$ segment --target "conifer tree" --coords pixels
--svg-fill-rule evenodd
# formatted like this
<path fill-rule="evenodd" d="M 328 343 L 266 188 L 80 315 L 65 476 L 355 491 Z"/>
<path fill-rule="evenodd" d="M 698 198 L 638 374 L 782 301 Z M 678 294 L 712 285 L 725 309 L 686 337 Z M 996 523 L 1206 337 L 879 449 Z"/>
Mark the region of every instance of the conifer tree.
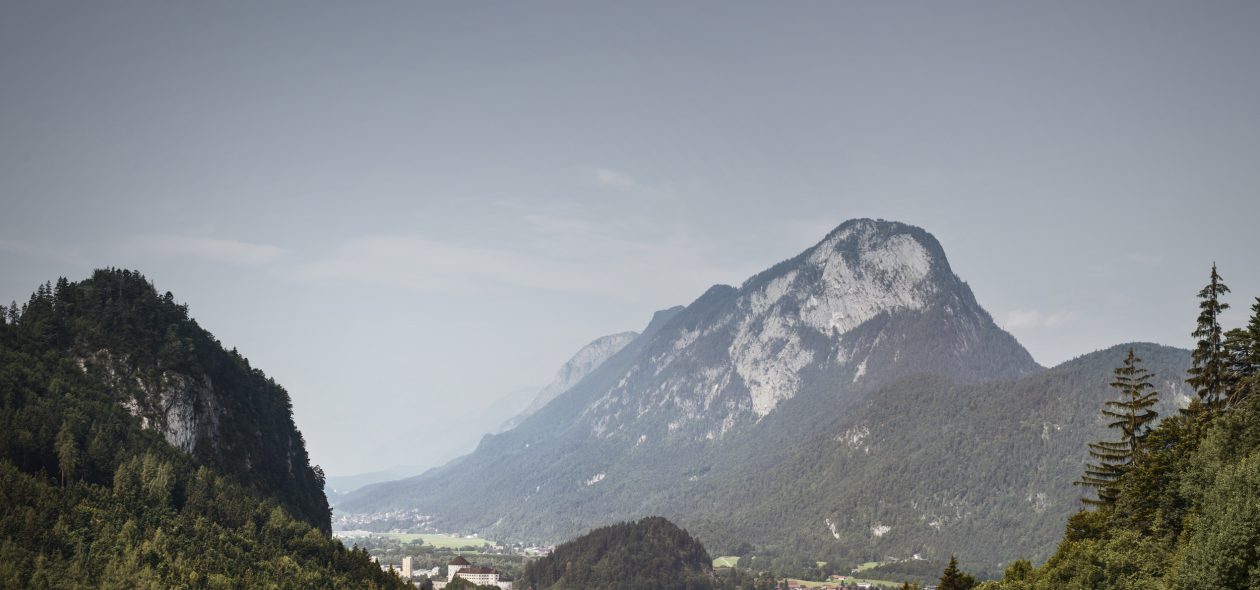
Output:
<path fill-rule="evenodd" d="M 1224 395 L 1228 406 L 1234 406 L 1260 388 L 1260 332 L 1260 296 L 1251 307 L 1253 313 L 1246 327 L 1233 329 L 1226 332 L 1223 345 L 1225 360 Z"/>
<path fill-rule="evenodd" d="M 1224 358 L 1223 395 L 1227 406 L 1233 406 L 1246 397 L 1251 382 L 1249 378 L 1255 374 L 1254 366 L 1251 358 L 1252 341 L 1248 329 L 1236 328 L 1228 331 L 1224 334 L 1223 351 Z"/>
<path fill-rule="evenodd" d="M 56 449 L 62 484 L 64 486 L 71 482 L 76 473 L 80 458 L 75 436 L 68 423 L 64 421 L 56 437 Z"/>
<path fill-rule="evenodd" d="M 974 577 L 961 571 L 958 567 L 956 557 L 951 554 L 951 558 L 939 581 L 938 590 L 969 590 L 976 585 L 976 581 Z"/>
<path fill-rule="evenodd" d="M 1254 302 L 1250 307 L 1252 314 L 1246 327 L 1243 329 L 1247 337 L 1247 345 L 1245 353 L 1245 359 L 1251 374 L 1260 373 L 1260 297 L 1256 297 Z"/>
<path fill-rule="evenodd" d="M 1113 485 L 1135 461 L 1140 460 L 1151 424 L 1159 415 L 1152 409 L 1158 397 L 1151 382 L 1152 374 L 1141 366 L 1142 359 L 1130 348 L 1122 366 L 1114 370 L 1114 380 L 1109 386 L 1120 391 L 1120 399 L 1105 402 L 1102 414 L 1110 420 L 1107 427 L 1121 430 L 1120 441 L 1102 441 L 1089 444 L 1089 454 L 1097 462 L 1087 463 L 1084 475 L 1073 484 L 1095 488 L 1099 498 L 1082 500 L 1089 505 L 1111 505 L 1118 495 Z"/>
<path fill-rule="evenodd" d="M 1191 376 L 1187 381 L 1198 393 L 1206 409 L 1210 412 L 1222 405 L 1226 378 L 1226 361 L 1224 351 L 1224 340 L 1220 323 L 1220 314 L 1230 306 L 1221 301 L 1221 297 L 1230 292 L 1217 271 L 1213 262 L 1209 284 L 1202 289 L 1198 295 L 1201 300 L 1197 328 L 1191 335 L 1199 340 L 1192 354 L 1192 366 L 1189 372 Z"/>

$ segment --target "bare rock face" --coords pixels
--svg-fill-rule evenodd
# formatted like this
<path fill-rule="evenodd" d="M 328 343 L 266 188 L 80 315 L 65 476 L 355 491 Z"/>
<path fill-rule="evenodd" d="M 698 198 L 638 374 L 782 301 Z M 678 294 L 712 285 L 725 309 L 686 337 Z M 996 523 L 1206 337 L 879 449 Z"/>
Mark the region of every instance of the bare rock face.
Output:
<path fill-rule="evenodd" d="M 208 375 L 195 378 L 177 374 L 163 375 L 160 390 L 146 392 L 148 399 L 157 399 L 157 408 L 162 418 L 156 426 L 169 443 L 190 454 L 194 452 L 198 444 L 213 444 L 218 434 L 218 410 L 212 384 Z"/>
<path fill-rule="evenodd" d="M 293 419 L 292 401 L 287 391 L 235 350 L 226 350 L 218 340 L 189 316 L 187 306 L 177 303 L 172 293 L 161 294 L 142 274 L 122 269 L 100 269 L 80 283 L 61 279 L 54 288 L 46 285 L 34 298 L 48 327 L 48 341 L 65 359 L 75 359 L 92 389 L 84 394 L 105 395 L 136 418 L 137 426 L 159 434 L 173 447 L 189 455 L 195 465 L 206 467 L 234 480 L 262 496 L 275 499 L 292 514 L 326 531 L 331 528 L 322 472 L 310 463 L 303 439 Z"/>
<path fill-rule="evenodd" d="M 106 374 L 120 404 L 139 420 L 142 427 L 159 432 L 170 444 L 189 454 L 194 454 L 201 445 L 213 445 L 217 442 L 221 409 L 210 377 L 204 374 L 192 375 L 166 370 L 148 373 L 130 366 L 128 357 L 116 355 L 107 350 L 101 350 L 80 360 L 79 365 L 84 371 L 99 370 Z"/>
<path fill-rule="evenodd" d="M 1041 369 L 1018 342 L 1002 330 L 976 302 L 968 286 L 952 272 L 939 243 L 924 230 L 899 223 L 864 219 L 846 222 L 811 249 L 747 280 L 740 288 L 715 286 L 645 343 L 641 355 L 583 411 L 581 418 L 595 437 L 609 437 L 619 434 L 657 438 L 683 435 L 713 440 L 741 424 L 760 421 L 785 401 L 825 383 L 843 382 L 851 389 L 870 386 L 925 368 L 964 380 L 1022 376 Z"/>

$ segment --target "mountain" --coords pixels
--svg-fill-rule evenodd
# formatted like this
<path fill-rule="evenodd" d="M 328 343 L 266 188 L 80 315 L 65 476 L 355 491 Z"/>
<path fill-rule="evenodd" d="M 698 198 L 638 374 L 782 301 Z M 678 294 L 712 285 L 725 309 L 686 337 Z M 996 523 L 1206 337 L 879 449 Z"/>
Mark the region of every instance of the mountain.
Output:
<path fill-rule="evenodd" d="M 137 272 L 104 269 L 76 284 L 63 279 L 40 287 L 21 309 L 9 309 L 0 323 L 0 587 L 357 587 L 402 588 L 400 580 L 384 575 L 365 553 L 347 550 L 329 536 L 330 518 L 320 469 L 310 464 L 302 435 L 295 427 L 288 392 L 234 350 L 229 351 L 193 320 L 169 292 L 161 295 Z"/>
<path fill-rule="evenodd" d="M 595 588 L 649 588 L 667 590 L 704 590 L 714 587 L 710 557 L 701 544 L 690 535 L 665 518 L 649 517 L 633 522 L 625 522 L 597 529 L 557 546 L 551 554 L 531 562 L 526 567 L 522 582 L 540 590 L 557 590 Z"/>
<path fill-rule="evenodd" d="M 531 403 L 521 412 L 507 421 L 500 427 L 499 432 L 512 429 L 557 397 L 574 386 L 609 358 L 619 352 L 640 335 L 635 332 L 623 332 L 598 338 L 580 349 L 557 371 L 550 383 L 539 391 Z"/>
<path fill-rule="evenodd" d="M 1134 350 L 1154 375 L 1153 383 L 1161 394 L 1160 416 L 1174 415 L 1193 393 L 1183 380 L 1190 363 L 1189 351 L 1148 343 L 1130 343 L 1085 355 L 1019 380 L 960 383 L 933 375 L 914 375 L 883 386 L 807 442 L 780 469 L 768 468 L 765 476 L 748 475 L 747 483 L 791 495 L 794 489 L 823 490 L 817 513 L 790 512 L 765 502 L 751 504 L 745 517 L 754 523 L 775 520 L 795 530 L 811 531 L 799 537 L 801 544 L 817 544 L 819 536 L 840 542 L 859 543 L 874 556 L 909 556 L 919 553 L 941 559 L 954 552 L 990 571 L 1015 558 L 1045 559 L 1053 550 L 1064 520 L 1081 508 L 1080 498 L 1090 492 L 1072 485 L 1084 469 L 1087 442 L 1113 438 L 1099 415 L 1103 402 L 1118 397 L 1108 385 L 1129 349 Z M 716 529 L 715 522 L 693 527 L 701 534 Z"/>
<path fill-rule="evenodd" d="M 536 387 L 525 387 L 515 389 L 488 402 L 466 404 L 448 419 L 433 419 L 424 421 L 423 436 L 425 444 L 420 446 L 415 445 L 417 433 L 411 430 L 400 430 L 374 446 L 363 450 L 363 456 L 380 457 L 395 456 L 408 463 L 375 471 L 327 476 L 325 494 L 334 505 L 346 494 L 369 484 L 415 476 L 474 450 L 483 436 L 491 432 L 493 427 L 517 415 L 528 405 L 538 391 Z M 485 425 L 485 430 L 468 425 Z M 400 451 L 406 452 L 405 456 L 399 456 Z"/>
<path fill-rule="evenodd" d="M 1063 518 L 1078 507 L 1079 490 L 1070 488 L 1085 459 L 1085 443 L 1104 434 L 1096 411 L 1110 396 L 1111 369 L 1124 358 L 1120 348 L 1087 355 L 1049 370 L 1040 367 L 1013 337 L 998 327 L 951 268 L 939 243 L 924 230 L 899 223 L 861 219 L 846 222 L 812 248 L 753 277 L 738 288 L 716 285 L 688 306 L 659 313 L 641 335 L 568 390 L 512 430 L 485 439 L 474 453 L 415 478 L 365 487 L 338 505 L 347 514 L 411 507 L 436 516 L 439 526 L 509 540 L 556 541 L 596 525 L 655 513 L 676 520 L 725 553 L 750 544 L 759 555 L 807 555 L 836 563 L 918 555 L 943 561 L 951 552 L 992 566 L 1019 556 L 1044 556 L 1052 547 Z M 1186 351 L 1134 344 L 1160 378 L 1167 400 L 1187 393 L 1180 380 L 1190 360 Z"/>
<path fill-rule="evenodd" d="M 325 493 L 331 504 L 335 505 L 338 498 L 369 484 L 400 479 L 415 476 L 426 470 L 429 466 L 411 465 L 404 465 L 378 471 L 349 475 L 336 476 L 332 475 L 327 476 L 325 486 Z"/>
<path fill-rule="evenodd" d="M 533 388 L 523 388 L 510 392 L 488 404 L 469 409 L 455 419 L 435 422 L 426 431 L 426 439 L 432 442 L 421 450 L 424 455 L 408 457 L 416 463 L 383 470 L 358 474 L 328 476 L 325 491 L 332 503 L 336 504 L 349 493 L 370 484 L 405 478 L 420 474 L 433 467 L 473 451 L 486 432 L 468 429 L 467 424 L 501 424 L 493 433 L 511 429 L 577 383 L 638 336 L 637 332 L 624 332 L 598 338 L 579 349 L 556 373 L 550 382 L 540 390 Z M 406 433 L 374 450 L 373 455 L 386 456 L 400 448 L 408 448 L 412 433 Z"/>

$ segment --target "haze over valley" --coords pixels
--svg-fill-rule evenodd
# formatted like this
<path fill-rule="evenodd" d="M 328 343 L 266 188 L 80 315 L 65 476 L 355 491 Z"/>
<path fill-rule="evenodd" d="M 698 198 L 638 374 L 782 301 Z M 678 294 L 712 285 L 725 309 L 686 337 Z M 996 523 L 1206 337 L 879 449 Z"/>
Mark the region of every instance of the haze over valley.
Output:
<path fill-rule="evenodd" d="M 421 588 L 425 590 L 854 590 L 1251 589 L 1260 569 L 1260 305 L 1260 35 L 1260 4 L 1228 2 L 904 3 L 257 3 L 163 4 L 126 0 L 112 4 L 11 2 L 0 20 L 0 578 L 0 588 Z"/>

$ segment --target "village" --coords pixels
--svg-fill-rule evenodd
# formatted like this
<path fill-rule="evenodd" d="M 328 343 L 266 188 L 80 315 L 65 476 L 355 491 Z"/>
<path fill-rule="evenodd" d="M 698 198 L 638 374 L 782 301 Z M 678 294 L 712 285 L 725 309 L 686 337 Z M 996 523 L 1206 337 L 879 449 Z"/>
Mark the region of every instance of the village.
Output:
<path fill-rule="evenodd" d="M 440 532 L 434 525 L 433 516 L 414 510 L 397 510 L 357 515 L 339 514 L 334 521 L 334 535 L 348 546 L 357 546 L 367 550 L 382 571 L 392 572 L 417 587 L 442 590 L 458 578 L 480 586 L 496 586 L 504 590 L 528 590 L 528 586 L 520 586 L 511 572 L 521 572 L 529 559 L 548 556 L 556 547 L 549 545 L 504 544 L 483 537 L 476 533 Z M 823 571 L 812 579 L 777 575 L 754 560 L 750 565 L 733 556 L 720 556 L 713 560 L 714 576 L 728 575 L 737 568 L 746 573 L 755 571 L 772 576 L 775 590 L 865 590 L 902 588 L 903 580 L 878 579 L 875 568 L 887 564 L 926 562 L 923 556 L 916 554 L 909 557 L 886 556 L 880 561 L 865 562 L 841 573 Z M 935 586 L 917 586 L 921 590 L 932 590 Z"/>
<path fill-rule="evenodd" d="M 413 558 L 409 556 L 403 558 L 400 565 L 388 564 L 380 564 L 383 571 L 393 572 L 418 587 L 430 587 L 434 590 L 443 590 L 458 577 L 478 586 L 496 586 L 503 590 L 513 590 L 515 582 L 511 576 L 491 567 L 475 565 L 459 554 L 450 559 L 445 567 L 434 567 L 427 569 L 418 569 L 413 567 Z M 846 575 L 832 574 L 823 582 L 792 579 L 785 579 L 775 585 L 776 590 L 868 590 L 897 588 L 896 584 L 878 583 Z M 921 590 L 936 590 L 936 586 L 923 586 Z M 518 587 L 518 590 L 533 590 L 532 586 L 524 589 Z"/>

